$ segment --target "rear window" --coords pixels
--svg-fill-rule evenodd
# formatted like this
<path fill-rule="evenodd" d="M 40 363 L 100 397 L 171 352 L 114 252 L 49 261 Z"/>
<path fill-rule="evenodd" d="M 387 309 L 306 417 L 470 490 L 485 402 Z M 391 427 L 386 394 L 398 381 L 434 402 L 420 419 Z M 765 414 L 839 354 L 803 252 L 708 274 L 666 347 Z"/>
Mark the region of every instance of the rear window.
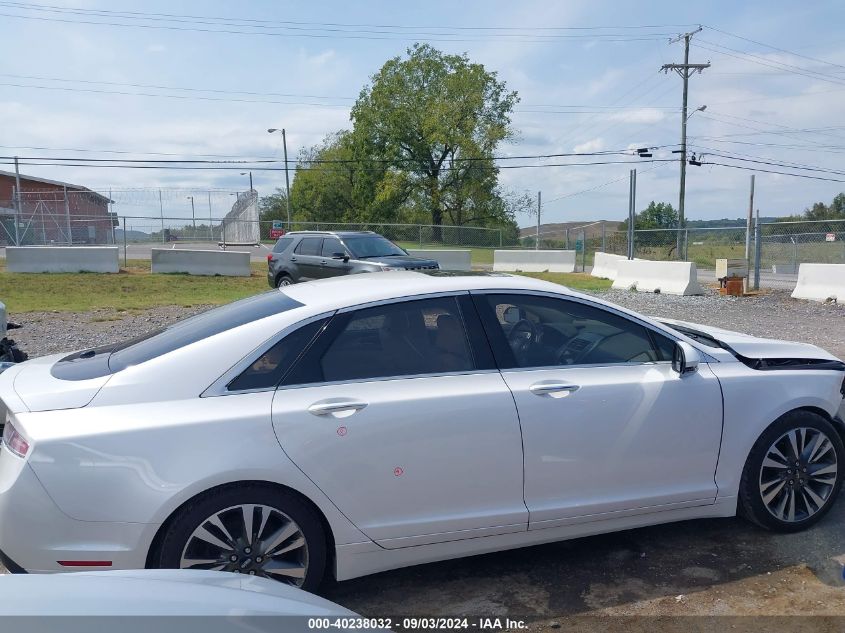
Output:
<path fill-rule="evenodd" d="M 276 243 L 273 248 L 273 252 L 277 253 L 281 253 L 285 251 L 290 245 L 293 241 L 293 238 L 289 237 L 285 237 L 279 239 Z"/>
<path fill-rule="evenodd" d="M 209 337 L 263 318 L 299 307 L 303 305 L 277 290 L 273 290 L 222 306 L 179 321 L 173 325 L 118 344 L 85 350 L 65 357 L 54 365 L 51 372 L 54 377 L 67 380 L 79 380 L 103 376 L 142 363 Z"/>

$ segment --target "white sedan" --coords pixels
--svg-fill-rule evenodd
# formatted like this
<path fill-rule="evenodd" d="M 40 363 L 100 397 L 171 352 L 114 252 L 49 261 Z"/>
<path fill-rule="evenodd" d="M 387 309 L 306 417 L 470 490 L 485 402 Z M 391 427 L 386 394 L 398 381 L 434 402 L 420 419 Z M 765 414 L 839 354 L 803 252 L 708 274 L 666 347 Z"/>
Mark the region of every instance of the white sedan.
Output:
<path fill-rule="evenodd" d="M 398 272 L 333 279 L 287 287 L 218 308 L 137 340 L 24 362 L 0 374 L 0 396 L 5 418 L 0 465 L 0 558 L 10 571 L 45 572 L 90 569 L 182 568 L 233 571 L 272 578 L 313 590 L 328 574 L 341 580 L 403 566 L 672 521 L 741 514 L 767 529 L 790 532 L 811 526 L 829 511 L 841 487 L 845 424 L 836 416 L 843 397 L 845 364 L 816 346 L 762 339 L 680 322 L 660 322 L 547 282 L 508 275 Z"/>

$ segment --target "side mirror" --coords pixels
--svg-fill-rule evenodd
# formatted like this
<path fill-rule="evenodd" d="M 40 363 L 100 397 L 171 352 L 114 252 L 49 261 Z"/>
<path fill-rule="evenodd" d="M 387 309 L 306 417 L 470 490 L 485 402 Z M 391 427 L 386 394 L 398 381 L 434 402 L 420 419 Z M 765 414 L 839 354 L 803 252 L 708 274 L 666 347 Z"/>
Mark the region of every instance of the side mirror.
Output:
<path fill-rule="evenodd" d="M 679 340 L 675 345 L 672 362 L 672 368 L 682 376 L 696 372 L 698 368 L 701 358 L 700 353 L 693 347 L 687 343 Z"/>
<path fill-rule="evenodd" d="M 345 263 L 349 261 L 349 256 L 345 253 L 339 252 L 335 252 L 337 253 L 333 253 L 332 258 L 335 259 L 342 259 Z"/>

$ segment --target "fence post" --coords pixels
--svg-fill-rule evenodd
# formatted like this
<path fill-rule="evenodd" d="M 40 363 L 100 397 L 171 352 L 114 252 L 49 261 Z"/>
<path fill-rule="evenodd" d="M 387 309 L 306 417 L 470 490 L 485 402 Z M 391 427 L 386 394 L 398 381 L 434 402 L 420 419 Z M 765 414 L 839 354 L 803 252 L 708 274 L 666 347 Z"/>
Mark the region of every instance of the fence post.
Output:
<path fill-rule="evenodd" d="M 570 231 L 568 227 L 566 230 L 566 240 L 565 249 L 569 251 L 570 245 Z"/>
<path fill-rule="evenodd" d="M 755 253 L 754 276 L 753 290 L 759 290 L 760 276 L 762 242 L 761 235 L 761 225 L 760 227 L 759 216 L 755 223 Z"/>
<path fill-rule="evenodd" d="M 423 228 L 421 224 L 419 227 L 419 243 L 421 249 L 423 245 Z"/>
<path fill-rule="evenodd" d="M 683 261 L 686 261 L 688 257 L 689 231 L 689 230 L 685 228 L 684 231 L 683 254 Z"/>
<path fill-rule="evenodd" d="M 601 220 L 601 248 L 602 252 L 606 252 L 606 226 L 605 221 Z"/>
<path fill-rule="evenodd" d="M 503 245 L 503 242 L 502 229 L 498 229 L 499 239 L 499 245 L 500 249 Z"/>
<path fill-rule="evenodd" d="M 126 222 L 126 218 L 124 217 L 122 218 L 123 232 L 123 238 L 124 245 L 123 243 L 124 251 L 124 268 L 128 267 L 127 260 L 127 234 L 128 228 Z"/>
<path fill-rule="evenodd" d="M 582 273 L 586 273 L 586 234 L 585 230 L 582 230 L 581 235 L 582 257 Z"/>

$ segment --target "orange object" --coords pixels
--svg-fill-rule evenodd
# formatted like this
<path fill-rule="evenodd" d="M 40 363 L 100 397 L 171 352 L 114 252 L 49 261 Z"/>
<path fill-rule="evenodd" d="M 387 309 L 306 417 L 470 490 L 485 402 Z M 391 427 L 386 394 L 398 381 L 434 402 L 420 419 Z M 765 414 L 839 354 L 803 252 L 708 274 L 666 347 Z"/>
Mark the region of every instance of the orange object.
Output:
<path fill-rule="evenodd" d="M 726 294 L 730 296 L 743 296 L 743 280 L 740 278 L 736 279 L 728 279 L 725 284 L 726 288 Z"/>

